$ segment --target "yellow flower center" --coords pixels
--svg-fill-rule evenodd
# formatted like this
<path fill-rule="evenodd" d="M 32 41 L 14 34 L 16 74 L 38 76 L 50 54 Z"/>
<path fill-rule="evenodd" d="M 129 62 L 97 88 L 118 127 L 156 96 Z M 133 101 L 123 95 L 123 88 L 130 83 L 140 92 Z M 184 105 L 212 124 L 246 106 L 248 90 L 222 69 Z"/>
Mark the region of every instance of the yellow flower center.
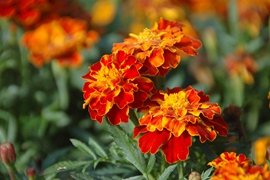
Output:
<path fill-rule="evenodd" d="M 122 72 L 117 69 L 116 68 L 114 64 L 112 64 L 112 68 L 108 68 L 107 66 L 102 66 L 101 68 L 98 72 L 98 74 L 94 76 L 97 80 L 96 82 L 98 86 L 102 86 L 108 88 L 110 88 L 112 90 L 114 89 L 119 78 L 121 78 L 122 74 Z"/>
<path fill-rule="evenodd" d="M 139 33 L 139 35 L 136 35 L 131 33 L 130 36 L 133 37 L 137 38 L 138 42 L 141 43 L 152 41 L 157 41 L 157 42 L 161 40 L 160 36 L 164 34 L 158 34 L 147 28 L 146 28 L 142 31 L 144 32 Z"/>
<path fill-rule="evenodd" d="M 186 93 L 181 91 L 182 92 L 177 93 L 167 94 L 164 95 L 164 101 L 162 105 L 160 106 L 163 108 L 177 110 L 182 109 L 184 110 L 190 103 L 187 98 L 186 95 Z"/>

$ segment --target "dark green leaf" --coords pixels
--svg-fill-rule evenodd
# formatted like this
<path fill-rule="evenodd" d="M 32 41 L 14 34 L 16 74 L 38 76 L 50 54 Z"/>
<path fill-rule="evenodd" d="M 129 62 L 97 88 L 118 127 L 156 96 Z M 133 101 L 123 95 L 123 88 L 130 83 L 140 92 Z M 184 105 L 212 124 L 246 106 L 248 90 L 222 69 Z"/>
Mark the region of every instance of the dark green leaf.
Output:
<path fill-rule="evenodd" d="M 87 145 L 80 141 L 75 139 L 70 139 L 70 140 L 74 146 L 84 153 L 90 156 L 94 159 L 97 159 L 96 155 L 94 153 Z"/>
<path fill-rule="evenodd" d="M 152 170 L 155 164 L 156 160 L 156 159 L 155 155 L 153 155 L 151 154 L 148 160 L 148 163 L 146 169 L 146 173 L 150 173 Z"/>
<path fill-rule="evenodd" d="M 147 173 L 146 172 L 146 168 L 145 161 L 142 154 L 134 142 L 133 143 L 129 137 L 128 137 L 126 133 L 117 126 L 110 126 L 109 131 L 110 129 L 110 131 L 114 137 L 117 144 L 123 151 L 123 152 L 125 155 L 125 159 L 131 163 L 143 174 Z"/>
<path fill-rule="evenodd" d="M 63 161 L 61 162 L 60 162 L 51 166 L 45 170 L 43 174 L 46 175 L 54 174 L 57 173 L 66 171 L 71 170 L 73 170 L 77 168 L 85 165 L 89 163 L 87 160 L 87 162 L 79 161 L 78 162 L 72 161 L 74 162 L 70 161 Z"/>
<path fill-rule="evenodd" d="M 106 158 L 108 158 L 108 156 L 101 146 L 95 141 L 93 140 L 95 139 L 90 138 L 89 137 L 88 144 L 93 147 L 96 153 L 100 156 Z"/>

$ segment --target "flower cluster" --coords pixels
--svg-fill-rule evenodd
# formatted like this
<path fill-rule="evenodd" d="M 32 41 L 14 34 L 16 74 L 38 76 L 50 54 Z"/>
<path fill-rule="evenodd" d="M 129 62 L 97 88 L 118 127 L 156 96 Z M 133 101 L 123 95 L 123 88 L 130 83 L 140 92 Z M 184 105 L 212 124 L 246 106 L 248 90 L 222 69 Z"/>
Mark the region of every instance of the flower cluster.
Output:
<path fill-rule="evenodd" d="M 189 154 L 189 148 L 192 144 L 192 137 L 197 135 L 203 144 L 206 140 L 213 141 L 218 135 L 225 136 L 228 131 L 228 127 L 221 115 L 221 110 L 217 103 L 213 103 L 209 102 L 209 96 L 204 94 L 203 91 L 198 91 L 192 87 L 167 89 L 167 92 L 157 89 L 151 79 L 160 76 L 165 76 L 172 68 L 176 68 L 179 65 L 182 53 L 193 56 L 197 55 L 197 51 L 201 46 L 201 41 L 186 35 L 183 32 L 184 25 L 176 21 L 172 21 L 160 18 L 160 21 L 154 25 L 151 29 L 145 29 L 138 35 L 130 34 L 131 37 L 126 39 L 122 42 L 114 44 L 111 55 L 104 55 L 100 61 L 89 67 L 90 71 L 82 77 L 86 80 L 83 88 L 84 100 L 83 108 L 88 108 L 91 119 L 102 123 L 105 115 L 112 125 L 117 125 L 123 122 L 128 122 L 130 110 L 136 109 L 140 112 L 145 114 L 134 124 L 138 125 L 134 130 L 134 138 L 140 135 L 138 142 L 139 147 L 143 153 L 148 153 L 155 154 L 160 148 L 165 155 L 165 158 L 168 163 L 173 163 L 186 160 Z"/>
<path fill-rule="evenodd" d="M 29 59 L 37 68 L 52 60 L 57 59 L 60 65 L 71 67 L 78 66 L 82 64 L 82 58 L 78 51 L 84 48 L 88 48 L 98 41 L 99 37 L 96 31 L 89 29 L 90 15 L 84 11 L 80 6 L 73 1 L 59 0 L 61 1 L 39 0 L 13 0 L 9 1 L 0 2 L 0 16 L 11 19 L 18 24 L 23 26 L 26 31 L 22 38 L 22 43 L 30 50 Z"/>
<path fill-rule="evenodd" d="M 229 180 L 233 179 L 240 180 L 248 179 L 265 180 L 269 180 L 270 178 L 270 171 L 268 170 L 268 166 L 266 163 L 264 166 L 252 165 L 252 161 L 243 154 L 239 154 L 237 157 L 235 152 L 224 152 L 216 159 L 207 164 L 215 168 L 216 168 L 214 175 L 211 179 L 212 180 Z"/>

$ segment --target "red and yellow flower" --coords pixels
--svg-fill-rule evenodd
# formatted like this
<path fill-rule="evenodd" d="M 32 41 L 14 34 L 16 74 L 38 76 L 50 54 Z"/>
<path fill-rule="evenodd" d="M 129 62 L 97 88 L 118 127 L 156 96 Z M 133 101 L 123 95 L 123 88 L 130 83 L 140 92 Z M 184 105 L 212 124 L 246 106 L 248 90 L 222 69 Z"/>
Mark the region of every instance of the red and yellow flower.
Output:
<path fill-rule="evenodd" d="M 96 32 L 87 30 L 87 23 L 82 20 L 65 17 L 51 20 L 48 22 L 41 25 L 36 29 L 31 31 L 27 31 L 23 36 L 22 41 L 27 47 L 30 51 L 30 55 L 29 59 L 35 66 L 40 67 L 44 64 L 54 59 L 58 59 L 60 64 L 70 66 L 77 66 L 81 65 L 82 58 L 79 52 L 82 48 L 89 47 L 95 43 L 98 39 L 98 36 Z"/>
<path fill-rule="evenodd" d="M 84 100 L 83 109 L 88 105 L 88 110 L 91 118 L 101 123 L 105 114 L 112 125 L 117 125 L 121 122 L 128 122 L 129 116 L 129 108 L 137 108 L 141 107 L 154 87 L 153 82 L 148 78 L 140 76 L 139 70 L 143 65 L 137 61 L 135 57 L 127 54 L 120 50 L 117 54 L 105 55 L 102 57 L 100 61 L 90 66 L 90 72 L 84 75 L 83 78 L 87 80 L 83 88 L 84 96 L 85 102 Z"/>
<path fill-rule="evenodd" d="M 140 70 L 141 73 L 145 75 L 155 76 L 159 75 L 164 76 L 168 73 L 171 68 L 176 68 L 180 62 L 180 53 L 184 52 L 189 55 L 193 56 L 197 55 L 197 51 L 195 51 L 201 47 L 201 42 L 198 40 L 184 34 L 182 29 L 184 25 L 176 21 L 171 21 L 160 18 L 160 22 L 155 24 L 151 29 L 146 28 L 138 35 L 130 34 L 131 38 L 127 38 L 121 43 L 114 43 L 112 51 L 115 53 L 122 50 L 129 54 L 133 55 L 144 65 Z"/>
<path fill-rule="evenodd" d="M 138 144 L 143 153 L 151 152 L 149 153 L 154 154 L 161 148 L 168 163 L 173 163 L 180 160 L 183 161 L 187 159 L 189 154 L 189 148 L 192 144 L 192 136 L 199 136 L 199 138 L 202 143 L 207 140 L 212 141 L 216 138 L 217 133 L 222 136 L 226 136 L 228 131 L 228 127 L 221 115 L 221 110 L 217 103 L 213 103 L 209 102 L 209 96 L 203 94 L 203 91 L 198 91 L 190 86 L 188 88 L 184 89 L 179 88 L 167 89 L 167 93 L 160 91 L 155 92 L 150 100 L 146 102 L 144 107 L 138 110 L 145 113 L 139 121 L 140 126 L 136 127 L 134 130 L 134 138 L 141 134 L 143 135 L 139 139 Z"/>
<path fill-rule="evenodd" d="M 41 15 L 41 7 L 46 4 L 47 0 L 6 0 L 0 2 L 0 16 L 13 19 L 21 23 L 22 25 L 27 26 L 31 25 L 39 20 L 39 19 Z"/>
<path fill-rule="evenodd" d="M 267 163 L 263 166 L 252 165 L 252 161 L 243 154 L 239 154 L 237 157 L 235 152 L 224 152 L 216 159 L 208 163 L 208 165 L 212 166 L 217 169 L 214 172 L 214 176 L 210 179 L 213 180 L 265 180 L 270 180 L 270 172 L 268 169 Z"/>

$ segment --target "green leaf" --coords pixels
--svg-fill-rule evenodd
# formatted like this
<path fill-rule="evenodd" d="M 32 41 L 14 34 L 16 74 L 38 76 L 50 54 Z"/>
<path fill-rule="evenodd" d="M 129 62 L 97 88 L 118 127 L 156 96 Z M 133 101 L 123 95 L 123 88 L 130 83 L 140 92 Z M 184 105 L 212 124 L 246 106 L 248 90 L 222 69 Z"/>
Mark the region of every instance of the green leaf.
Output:
<path fill-rule="evenodd" d="M 151 154 L 148 160 L 148 163 L 146 169 L 146 173 L 150 173 L 152 170 L 155 164 L 156 160 L 156 159 L 155 155 L 153 155 Z"/>
<path fill-rule="evenodd" d="M 88 144 L 93 147 L 96 153 L 100 156 L 106 158 L 108 158 L 108 156 L 101 146 L 95 141 L 93 140 L 95 139 L 90 138 L 89 137 Z"/>
<path fill-rule="evenodd" d="M 83 166 L 90 163 L 87 161 L 88 162 L 79 161 L 75 162 L 77 161 L 63 161 L 58 163 L 57 163 L 52 166 L 51 166 L 45 170 L 43 174 L 45 175 L 49 175 L 61 172 L 67 171 L 69 170 L 73 170 L 79 167 Z"/>
<path fill-rule="evenodd" d="M 208 180 L 211 176 L 211 174 L 214 168 L 212 167 L 207 170 L 201 173 L 201 179 L 204 180 Z"/>
<path fill-rule="evenodd" d="M 146 168 L 145 161 L 142 154 L 135 144 L 131 140 L 124 131 L 119 129 L 121 127 L 117 126 L 109 126 L 109 129 L 115 139 L 116 144 L 122 149 L 124 154 L 125 154 L 125 159 L 134 165 L 142 174 L 146 174 Z"/>
<path fill-rule="evenodd" d="M 77 174 L 73 174 L 70 176 L 76 180 L 94 180 L 94 178 L 89 176 L 88 174 L 80 173 L 75 173 Z"/>
<path fill-rule="evenodd" d="M 175 165 L 172 165 L 166 168 L 159 178 L 157 179 L 160 180 L 164 180 L 168 179 L 168 178 L 172 171 L 176 168 L 177 164 L 173 164 Z"/>
<path fill-rule="evenodd" d="M 144 177 L 140 175 L 139 176 L 135 176 L 124 179 L 122 180 L 144 180 Z"/>
<path fill-rule="evenodd" d="M 84 153 L 90 156 L 94 159 L 97 159 L 96 155 L 94 153 L 87 145 L 80 141 L 75 139 L 70 139 L 70 140 L 74 146 Z"/>

